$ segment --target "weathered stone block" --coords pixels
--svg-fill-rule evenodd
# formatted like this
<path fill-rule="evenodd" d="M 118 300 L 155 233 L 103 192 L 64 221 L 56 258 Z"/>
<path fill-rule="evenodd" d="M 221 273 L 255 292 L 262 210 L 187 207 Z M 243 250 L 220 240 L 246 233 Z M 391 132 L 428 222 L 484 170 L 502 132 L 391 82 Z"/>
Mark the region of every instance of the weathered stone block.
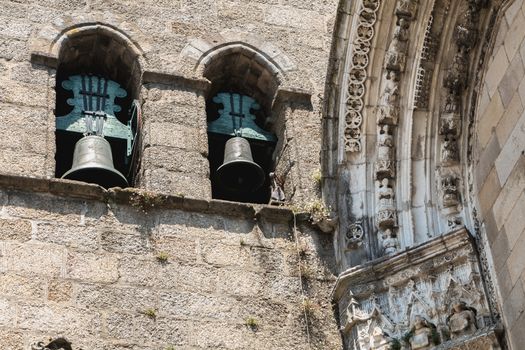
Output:
<path fill-rule="evenodd" d="M 71 282 L 67 280 L 61 279 L 53 279 L 48 281 L 48 287 L 47 300 L 59 303 L 68 302 L 72 299 L 73 287 Z"/>
<path fill-rule="evenodd" d="M 521 81 L 525 73 L 522 60 L 520 54 L 514 56 L 506 70 L 506 72 L 501 81 L 498 87 L 502 102 L 503 106 L 507 108 Z"/>
<path fill-rule="evenodd" d="M 289 7 L 279 6 L 274 6 L 269 8 L 265 15 L 264 22 L 270 24 L 280 26 L 291 27 L 300 29 L 311 30 L 313 29 L 322 33 L 326 32 L 327 22 L 325 17 L 316 12 L 312 11 L 302 10 Z"/>
<path fill-rule="evenodd" d="M 115 282 L 119 279 L 118 266 L 118 259 L 115 255 L 109 254 L 102 255 L 90 253 L 84 253 L 70 252 L 67 259 L 67 275 L 69 278 L 78 279 L 83 281 L 96 282 Z"/>
<path fill-rule="evenodd" d="M 177 318 L 210 319 L 214 319 L 224 321 L 236 321 L 243 320 L 243 315 L 239 312 L 244 302 L 235 298 L 223 295 L 213 295 L 208 294 L 204 295 L 196 293 L 187 292 L 162 292 L 159 296 L 159 314 Z"/>
<path fill-rule="evenodd" d="M 523 40 L 523 34 L 525 30 L 525 18 L 523 14 L 519 11 L 515 15 L 512 23 L 510 23 L 509 30 L 505 38 L 504 45 L 505 50 L 510 60 L 515 56 L 518 49 L 520 45 Z"/>
<path fill-rule="evenodd" d="M 57 277 L 63 275 L 65 270 L 66 254 L 66 249 L 62 247 L 50 244 L 27 243 L 23 244 L 9 243 L 5 243 L 0 247 L 1 251 L 0 258 L 0 266 L 4 266 L 3 271 L 16 271 L 41 275 Z"/>
<path fill-rule="evenodd" d="M 205 101 L 202 99 L 198 105 L 182 104 L 172 101 L 163 100 L 157 101 L 148 101 L 144 104 L 143 109 L 144 116 L 149 120 L 157 122 L 175 123 L 178 124 L 193 128 L 199 128 L 205 130 L 207 126 L 206 120 Z"/>
<path fill-rule="evenodd" d="M 165 169 L 157 169 L 149 170 L 149 169 L 144 172 L 143 178 L 144 188 L 148 190 L 157 191 L 170 194 L 186 196 L 194 198 L 207 199 L 211 199 L 211 184 L 209 178 L 193 176 L 185 173 L 175 172 L 170 172 Z"/>
<path fill-rule="evenodd" d="M 148 232 L 117 231 L 109 229 L 104 229 L 101 234 L 101 247 L 106 251 L 115 253 L 136 254 L 144 254 L 151 251 L 151 246 Z"/>
<path fill-rule="evenodd" d="M 24 220 L 18 220 L 0 219 L 0 240 L 12 240 L 16 241 L 23 242 L 27 241 L 31 239 L 32 227 L 31 222 Z"/>
<path fill-rule="evenodd" d="M 509 60 L 505 51 L 505 47 L 501 46 L 498 50 L 487 71 L 485 78 L 485 83 L 488 88 L 490 98 L 492 98 L 497 90 L 499 84 L 506 71 L 500 68 L 508 66 Z"/>
<path fill-rule="evenodd" d="M 88 310 L 83 310 L 80 312 L 72 307 L 67 307 L 55 305 L 39 305 L 34 304 L 30 305 L 19 305 L 18 312 L 18 321 L 19 327 L 27 329 L 44 331 L 45 332 L 52 332 L 56 334 L 67 334 L 73 337 L 78 336 L 100 336 L 102 330 L 101 317 L 99 313 Z"/>
<path fill-rule="evenodd" d="M 514 246 L 511 246 L 511 251 L 506 263 L 508 269 L 512 284 L 519 284 L 521 275 L 525 269 L 525 254 L 522 253 L 525 251 L 525 232 L 522 227 L 521 231 L 521 235 L 518 236 L 516 242 Z M 520 229 L 517 227 L 509 227 L 509 230 L 515 230 L 519 231 Z M 511 244 L 509 241 L 509 246 Z M 523 210 L 522 213 L 523 216 Z"/>
<path fill-rule="evenodd" d="M 158 257 L 161 252 L 167 255 L 167 261 L 169 262 L 173 260 L 178 262 L 195 263 L 198 255 L 196 242 L 190 238 L 180 238 L 172 237 L 154 236 L 152 239 L 152 246 L 154 251 L 155 257 Z"/>
<path fill-rule="evenodd" d="M 263 275 L 245 271 L 241 275 L 237 269 L 230 269 L 222 268 L 218 270 L 217 281 L 217 291 L 220 293 L 224 293 L 229 295 L 244 296 L 258 296 L 262 291 L 266 282 Z"/>
<path fill-rule="evenodd" d="M 207 137 L 206 130 L 200 129 L 196 127 L 190 127 L 174 123 L 152 122 L 147 122 L 145 141 L 147 145 L 168 146 L 198 152 L 202 154 L 207 154 Z"/>
<path fill-rule="evenodd" d="M 508 179 L 494 204 L 493 211 L 498 227 L 500 229 L 521 194 L 521 191 L 516 191 L 515 188 L 524 188 L 525 184 L 525 175 L 524 171 L 525 167 L 525 158 L 522 156 L 515 166 L 512 172 L 508 177 Z"/>
<path fill-rule="evenodd" d="M 40 301 L 44 300 L 45 294 L 45 285 L 46 281 L 44 277 L 37 276 L 33 274 L 29 275 L 25 275 L 9 272 L 0 273 L 0 296 L 7 297 L 12 300 L 14 299 Z"/>
<path fill-rule="evenodd" d="M 75 199 L 36 194 L 28 194 L 20 193 L 11 198 L 6 208 L 9 215 L 17 217 L 32 219 L 37 219 L 40 221 L 47 221 L 64 223 L 69 224 L 87 224 L 96 222 L 106 213 L 107 209 L 105 203 L 95 202 L 87 202 Z"/>
<path fill-rule="evenodd" d="M 179 172 L 198 175 L 204 177 L 209 177 L 209 162 L 201 153 L 193 151 L 188 151 L 176 148 L 161 146 L 152 146 L 145 149 L 143 153 L 144 168 L 153 170 L 159 168 L 163 168 L 171 172 Z"/>
<path fill-rule="evenodd" d="M 7 300 L 3 298 L 0 298 L 0 326 L 9 327 L 13 327 L 15 326 L 16 318 L 16 306 L 14 303 Z"/>
<path fill-rule="evenodd" d="M 151 289 L 126 287 L 100 284 L 80 284 L 75 287 L 75 301 L 79 306 L 87 308 L 108 309 L 133 312 L 137 313 L 142 312 L 149 308 L 157 308 L 157 292 Z"/>
<path fill-rule="evenodd" d="M 508 327 L 512 329 L 512 328 L 519 317 L 524 313 L 525 309 L 525 295 L 521 282 L 514 285 L 512 290 L 508 296 L 503 302 L 504 318 Z"/>
<path fill-rule="evenodd" d="M 69 225 L 61 224 L 57 225 L 49 223 L 38 223 L 34 238 L 34 239 L 42 242 L 51 243 L 67 246 L 69 248 L 80 251 L 93 251 L 99 248 L 98 239 L 99 234 L 96 228 L 91 226 Z"/>

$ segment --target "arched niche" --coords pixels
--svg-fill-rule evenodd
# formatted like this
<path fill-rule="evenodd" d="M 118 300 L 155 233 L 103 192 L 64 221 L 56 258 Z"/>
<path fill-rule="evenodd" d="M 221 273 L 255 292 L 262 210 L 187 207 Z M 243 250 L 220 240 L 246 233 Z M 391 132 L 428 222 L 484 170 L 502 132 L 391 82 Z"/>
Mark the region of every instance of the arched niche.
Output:
<path fill-rule="evenodd" d="M 121 123 L 125 124 L 131 119 L 130 110 L 139 104 L 133 101 L 139 101 L 142 75 L 141 52 L 123 33 L 111 27 L 99 24 L 85 25 L 65 31 L 55 44 L 54 50 L 58 57 L 58 62 L 56 78 L 56 96 L 55 117 L 64 116 L 71 112 L 74 108 L 67 103 L 67 99 L 74 97 L 72 91 L 64 89 L 63 82 L 73 75 L 97 76 L 117 82 L 126 92 L 126 96 L 122 98 L 116 98 L 115 103 L 122 109 L 114 114 Z M 75 144 L 83 135 L 56 130 L 56 161 L 55 176 L 60 177 L 71 168 Z M 128 146 L 125 141 L 112 139 L 108 139 L 111 145 L 114 165 L 117 170 L 127 177 L 129 184 L 133 184 L 139 157 L 137 153 L 139 148 L 135 145 L 133 154 L 127 158 L 123 156 L 126 152 Z M 136 134 L 135 142 L 139 142 L 140 117 L 133 122 L 133 130 Z"/>
<path fill-rule="evenodd" d="M 272 109 L 281 80 L 278 68 L 261 53 L 251 47 L 240 44 L 233 44 L 216 48 L 207 54 L 203 59 L 202 75 L 212 83 L 206 98 L 207 121 L 209 123 L 219 118 L 219 111 L 224 107 L 219 103 L 215 103 L 214 98 L 220 93 L 238 94 L 250 97 L 258 103 L 259 107 L 251 110 L 251 114 L 255 116 L 255 124 L 266 132 L 278 134 L 275 130 L 275 113 Z M 258 140 L 249 139 L 254 161 L 262 167 L 266 176 L 264 184 L 256 191 L 250 194 L 232 194 L 220 188 L 218 184 L 216 170 L 223 163 L 225 142 L 232 136 L 209 133 L 209 148 L 210 176 L 212 183 L 212 194 L 213 198 L 260 203 L 268 203 L 270 199 L 270 182 L 269 173 L 273 171 L 274 165 L 274 154 L 277 143 Z"/>

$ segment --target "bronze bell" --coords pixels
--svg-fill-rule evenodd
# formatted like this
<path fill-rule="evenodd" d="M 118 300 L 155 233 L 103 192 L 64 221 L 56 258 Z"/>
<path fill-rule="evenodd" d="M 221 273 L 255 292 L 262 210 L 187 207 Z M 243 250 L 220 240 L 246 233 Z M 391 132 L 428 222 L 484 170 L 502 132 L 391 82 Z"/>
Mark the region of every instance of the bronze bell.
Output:
<path fill-rule="evenodd" d="M 74 151 L 72 168 L 61 177 L 67 179 L 80 181 L 97 184 L 105 188 L 118 187 L 124 188 L 128 186 L 127 180 L 119 171 L 114 168 L 110 143 L 101 136 L 92 135 L 83 137 L 76 143 Z"/>
<path fill-rule="evenodd" d="M 227 141 L 225 147 L 223 164 L 217 170 L 217 176 L 219 183 L 226 189 L 235 192 L 252 192 L 261 187 L 265 180 L 265 175 L 263 169 L 253 161 L 250 145 L 247 139 L 240 137 L 233 137 Z"/>

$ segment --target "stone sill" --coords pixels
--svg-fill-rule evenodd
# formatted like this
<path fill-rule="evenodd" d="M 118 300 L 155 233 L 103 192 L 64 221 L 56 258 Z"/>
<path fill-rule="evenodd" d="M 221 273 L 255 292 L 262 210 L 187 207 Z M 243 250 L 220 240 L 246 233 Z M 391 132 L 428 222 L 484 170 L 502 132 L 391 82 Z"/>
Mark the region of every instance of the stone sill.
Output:
<path fill-rule="evenodd" d="M 46 193 L 66 198 L 91 200 L 108 203 L 114 203 L 137 207 L 144 211 L 160 209 L 167 209 L 188 211 L 220 215 L 245 219 L 266 220 L 273 222 L 283 222 L 292 223 L 294 219 L 294 212 L 289 208 L 258 204 L 234 202 L 219 200 L 206 200 L 166 194 L 134 188 L 128 188 L 122 189 L 117 187 L 106 190 L 99 185 L 56 178 L 46 178 L 23 176 L 12 174 L 0 173 L 0 189 L 20 191 L 25 192 Z M 295 220 L 301 223 L 309 223 L 309 215 L 297 214 Z"/>
<path fill-rule="evenodd" d="M 382 279 L 399 271 L 410 268 L 410 266 L 423 262 L 437 256 L 470 244 L 471 246 L 474 244 L 471 237 L 466 228 L 462 227 L 456 230 L 437 237 L 414 247 L 410 247 L 405 250 L 394 254 L 369 261 L 364 264 L 352 267 L 341 273 L 332 291 L 332 298 L 337 301 L 343 294 L 350 282 L 354 282 L 364 280 L 377 280 Z"/>

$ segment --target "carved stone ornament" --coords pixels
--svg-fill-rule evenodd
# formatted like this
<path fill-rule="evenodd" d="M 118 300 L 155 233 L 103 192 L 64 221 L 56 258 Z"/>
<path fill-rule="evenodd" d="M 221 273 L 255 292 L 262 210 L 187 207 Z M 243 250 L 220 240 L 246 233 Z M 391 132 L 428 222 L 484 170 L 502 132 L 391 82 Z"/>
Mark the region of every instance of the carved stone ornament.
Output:
<path fill-rule="evenodd" d="M 31 345 L 31 350 L 72 350 L 71 343 L 64 338 L 58 338 L 53 340 L 46 344 L 46 342 L 37 342 Z M 78 349 L 81 350 L 83 349 Z"/>
<path fill-rule="evenodd" d="M 455 164 L 459 162 L 459 149 L 456 138 L 451 135 L 446 135 L 442 143 L 441 150 L 441 159 L 443 164 L 447 165 L 451 165 Z"/>
<path fill-rule="evenodd" d="M 449 89 L 452 94 L 459 95 L 463 91 L 468 80 L 468 59 L 466 54 L 460 51 L 455 54 L 453 62 L 446 75 L 444 79 L 444 86 Z"/>
<path fill-rule="evenodd" d="M 449 113 L 443 112 L 445 113 L 441 113 L 440 122 L 440 129 L 439 131 L 440 135 L 446 135 L 459 136 L 461 128 L 461 115 L 455 112 Z"/>
<path fill-rule="evenodd" d="M 397 125 L 399 117 L 399 79 L 397 71 L 388 71 L 385 75 L 383 88 L 379 106 L 378 110 L 377 123 L 382 124 Z"/>
<path fill-rule="evenodd" d="M 363 0 L 359 7 L 357 18 L 358 22 L 353 29 L 351 36 L 352 43 L 347 61 L 349 74 L 346 89 L 344 119 L 345 120 L 344 131 L 344 136 L 345 150 L 349 152 L 361 152 L 361 127 L 363 119 L 363 112 L 364 102 L 363 97 L 365 93 L 365 83 L 368 77 L 367 72 L 371 42 L 375 34 L 374 25 L 377 20 L 377 12 L 381 4 L 381 0 Z"/>
<path fill-rule="evenodd" d="M 453 175 L 447 175 L 442 178 L 441 183 L 443 195 L 442 201 L 444 207 L 451 207 L 459 205 L 459 200 L 458 183 L 457 185 L 458 180 L 457 176 Z"/>
<path fill-rule="evenodd" d="M 394 145 L 393 136 L 391 133 L 389 125 L 380 125 L 379 128 L 377 146 L 378 144 L 377 154 L 377 158 L 375 167 L 376 175 L 376 179 L 381 180 L 385 178 L 393 178 L 395 175 L 395 167 L 394 152 L 393 147 Z"/>
<path fill-rule="evenodd" d="M 361 222 L 358 222 L 350 224 L 345 236 L 345 245 L 347 250 L 352 250 L 357 248 L 362 244 L 364 233 L 363 227 Z"/>
<path fill-rule="evenodd" d="M 378 194 L 378 202 L 376 219 L 378 227 L 386 229 L 386 228 L 390 228 L 395 226 L 397 222 L 397 215 L 394 203 L 394 191 L 392 187 L 391 187 L 387 178 L 386 178 L 381 181 L 377 192 Z"/>
<path fill-rule="evenodd" d="M 496 326 L 491 317 L 479 269 L 478 256 L 473 242 L 468 232 L 461 228 L 403 252 L 359 267 L 354 267 L 341 274 L 336 283 L 333 294 L 334 301 L 338 305 L 341 330 L 346 348 L 354 350 L 368 350 L 381 349 L 388 343 L 391 347 L 395 344 L 398 349 L 478 349 L 487 350 L 500 349 L 495 334 Z M 469 348 L 462 344 L 473 344 Z"/>
<path fill-rule="evenodd" d="M 418 1 L 416 0 L 401 0 L 397 2 L 395 12 L 396 16 L 405 19 L 412 19 L 416 16 L 417 10 Z"/>
<path fill-rule="evenodd" d="M 382 234 L 382 242 L 383 254 L 386 255 L 392 254 L 396 252 L 398 250 L 399 244 L 397 237 L 397 235 L 389 228 L 387 228 Z"/>
<path fill-rule="evenodd" d="M 451 315 L 447 318 L 447 322 L 450 332 L 452 339 L 465 335 L 474 333 L 477 329 L 476 313 L 475 309 L 467 306 L 465 302 L 460 301 L 453 304 L 452 309 Z"/>
<path fill-rule="evenodd" d="M 409 22 L 404 18 L 400 18 L 394 31 L 393 36 L 386 54 L 385 62 L 385 66 L 387 70 L 404 71 L 406 61 L 407 49 L 408 51 Z"/>
<path fill-rule="evenodd" d="M 430 349 L 434 345 L 432 337 L 433 329 L 435 326 L 430 324 L 424 317 L 417 315 L 414 320 L 412 330 L 413 334 L 410 339 L 410 345 L 412 350 L 423 350 Z"/>

